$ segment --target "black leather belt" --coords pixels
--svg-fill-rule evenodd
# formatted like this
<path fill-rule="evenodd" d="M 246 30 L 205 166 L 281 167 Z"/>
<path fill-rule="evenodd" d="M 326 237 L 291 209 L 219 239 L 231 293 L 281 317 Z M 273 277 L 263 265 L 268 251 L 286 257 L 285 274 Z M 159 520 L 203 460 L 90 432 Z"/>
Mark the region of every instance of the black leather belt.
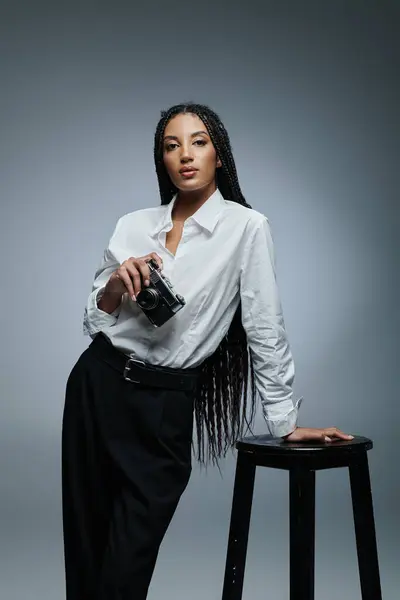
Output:
<path fill-rule="evenodd" d="M 100 331 L 89 346 L 103 362 L 104 361 L 116 370 L 121 373 L 125 380 L 139 384 L 155 387 L 193 391 L 197 385 L 199 376 L 201 371 L 201 367 L 182 369 L 175 369 L 156 365 L 152 365 L 144 361 L 130 357 L 114 347 L 110 340 Z"/>

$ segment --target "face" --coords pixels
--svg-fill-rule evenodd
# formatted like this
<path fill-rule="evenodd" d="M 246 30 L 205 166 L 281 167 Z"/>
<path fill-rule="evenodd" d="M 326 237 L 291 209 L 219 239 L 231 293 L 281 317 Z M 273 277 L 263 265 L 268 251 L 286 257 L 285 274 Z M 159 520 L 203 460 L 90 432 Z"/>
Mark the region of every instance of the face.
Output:
<path fill-rule="evenodd" d="M 217 156 L 215 148 L 201 119 L 196 115 L 189 113 L 177 115 L 170 120 L 165 129 L 163 144 L 163 157 L 164 163 L 171 180 L 178 190 L 190 192 L 209 187 L 215 187 L 215 174 L 216 168 L 221 166 L 221 162 Z"/>

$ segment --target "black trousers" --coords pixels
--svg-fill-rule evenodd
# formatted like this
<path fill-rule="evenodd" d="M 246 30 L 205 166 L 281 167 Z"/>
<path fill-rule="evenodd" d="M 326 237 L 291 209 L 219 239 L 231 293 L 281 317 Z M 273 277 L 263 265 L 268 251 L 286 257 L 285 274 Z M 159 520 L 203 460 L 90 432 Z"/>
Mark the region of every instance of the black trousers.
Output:
<path fill-rule="evenodd" d="M 67 381 L 62 429 L 62 493 L 66 594 L 67 600 L 142 600 L 146 598 L 161 542 L 175 511 L 181 495 L 188 483 L 191 471 L 191 448 L 193 428 L 193 392 L 156 388 L 130 382 L 103 360 L 102 345 L 97 343 L 97 336 L 74 365 Z"/>

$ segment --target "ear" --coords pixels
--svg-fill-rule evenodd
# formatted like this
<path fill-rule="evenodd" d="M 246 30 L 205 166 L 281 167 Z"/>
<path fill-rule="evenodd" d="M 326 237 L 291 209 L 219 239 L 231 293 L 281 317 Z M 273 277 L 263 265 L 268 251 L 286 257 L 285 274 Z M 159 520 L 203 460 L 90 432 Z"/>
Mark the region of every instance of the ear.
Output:
<path fill-rule="evenodd" d="M 222 163 L 220 159 L 219 158 L 218 156 L 217 159 L 216 168 L 218 168 L 222 166 Z"/>

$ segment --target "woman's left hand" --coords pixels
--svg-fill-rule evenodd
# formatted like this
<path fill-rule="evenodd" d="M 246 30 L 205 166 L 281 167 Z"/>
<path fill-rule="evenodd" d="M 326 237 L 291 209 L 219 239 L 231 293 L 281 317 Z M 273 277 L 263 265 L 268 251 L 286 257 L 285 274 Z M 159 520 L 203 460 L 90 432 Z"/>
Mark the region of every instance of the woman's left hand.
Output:
<path fill-rule="evenodd" d="M 330 442 L 340 440 L 350 440 L 355 437 L 345 433 L 335 427 L 321 428 L 313 428 L 297 427 L 295 430 L 286 436 L 283 436 L 283 440 L 291 442 L 311 442 L 309 441 Z"/>

